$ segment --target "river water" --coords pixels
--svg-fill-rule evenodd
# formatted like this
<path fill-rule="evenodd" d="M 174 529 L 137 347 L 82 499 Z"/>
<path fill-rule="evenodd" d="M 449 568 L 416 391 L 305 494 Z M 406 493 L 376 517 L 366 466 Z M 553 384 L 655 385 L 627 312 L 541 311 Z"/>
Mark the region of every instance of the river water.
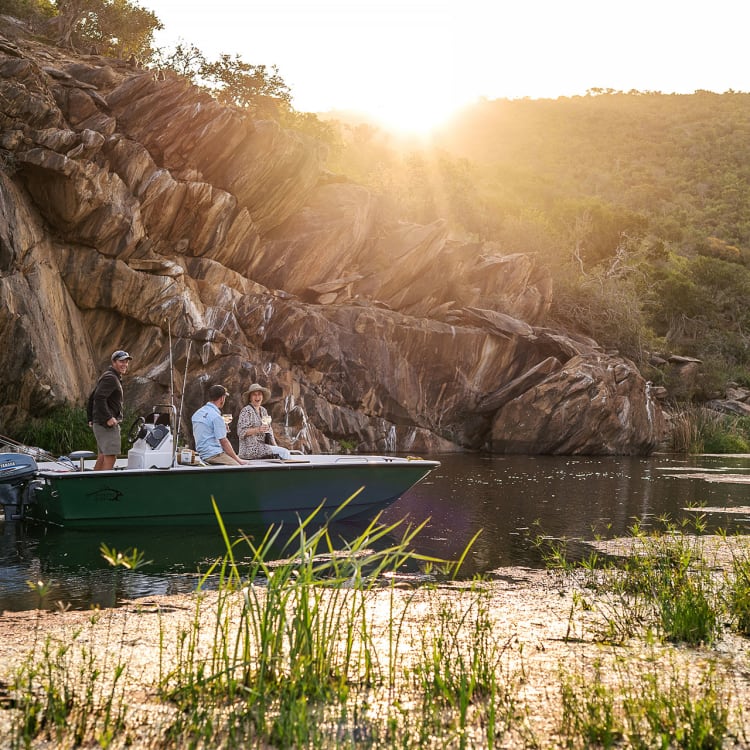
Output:
<path fill-rule="evenodd" d="M 417 552 L 446 560 L 458 560 L 477 531 L 482 531 L 467 553 L 462 571 L 465 576 L 515 565 L 542 567 L 544 562 L 534 541 L 543 536 L 576 541 L 627 535 L 636 520 L 646 526 L 660 524 L 659 518 L 666 517 L 677 524 L 702 514 L 710 530 L 750 533 L 750 455 L 730 456 L 579 457 L 443 455 L 440 467 L 383 513 L 383 522 L 404 521 L 389 537 L 390 544 L 401 538 L 407 525 L 428 521 L 412 545 Z M 182 593 L 194 590 L 207 566 L 225 551 L 218 528 L 179 528 L 95 530 L 50 529 L 0 521 L 0 611 L 67 606 L 78 608 L 114 606 L 123 600 L 151 595 Z M 101 558 L 101 543 L 121 551 L 136 547 L 150 563 L 134 571 L 112 568 Z M 362 523 L 350 522 L 333 527 L 333 537 L 353 540 L 363 529 Z M 244 530 L 258 538 L 262 530 Z M 29 583 L 42 582 L 42 587 L 31 588 Z"/>

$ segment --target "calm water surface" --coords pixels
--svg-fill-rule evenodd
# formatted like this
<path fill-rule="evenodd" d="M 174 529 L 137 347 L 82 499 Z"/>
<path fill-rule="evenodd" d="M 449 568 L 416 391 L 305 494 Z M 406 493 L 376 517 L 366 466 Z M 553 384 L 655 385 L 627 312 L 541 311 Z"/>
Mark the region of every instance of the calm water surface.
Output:
<path fill-rule="evenodd" d="M 648 525 L 665 515 L 676 521 L 704 513 L 710 528 L 750 533 L 750 456 L 659 456 L 648 458 L 577 457 L 448 455 L 437 457 L 443 465 L 386 511 L 382 519 L 390 523 L 403 519 L 416 523 L 430 519 L 414 544 L 416 551 L 444 559 L 457 559 L 478 530 L 483 530 L 469 552 L 463 571 L 468 574 L 514 565 L 543 566 L 532 540 L 541 535 L 585 541 L 597 535 L 608 538 L 627 534 L 636 518 Z M 49 529 L 0 521 L 0 611 L 55 607 L 59 601 L 74 608 L 114 605 L 126 598 L 194 591 L 203 570 L 224 551 L 218 529 L 179 528 L 101 530 Z M 137 547 L 151 563 L 136 572 L 110 569 L 98 552 L 102 542 L 119 550 Z M 333 527 L 335 536 L 352 539 L 363 529 L 362 523 L 350 522 Z M 42 580 L 49 590 L 41 598 L 26 582 Z M 245 529 L 257 538 L 262 530 Z"/>

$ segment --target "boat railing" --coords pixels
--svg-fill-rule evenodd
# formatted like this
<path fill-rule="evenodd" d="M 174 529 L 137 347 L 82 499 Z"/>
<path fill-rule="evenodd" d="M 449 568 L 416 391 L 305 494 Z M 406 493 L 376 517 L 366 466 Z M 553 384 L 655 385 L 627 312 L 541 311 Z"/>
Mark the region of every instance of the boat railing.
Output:
<path fill-rule="evenodd" d="M 341 456 L 337 456 L 334 461 L 336 463 L 342 462 L 361 463 L 390 463 L 396 461 L 396 458 L 383 455 L 379 455 L 375 456 L 371 455 L 343 455 Z"/>

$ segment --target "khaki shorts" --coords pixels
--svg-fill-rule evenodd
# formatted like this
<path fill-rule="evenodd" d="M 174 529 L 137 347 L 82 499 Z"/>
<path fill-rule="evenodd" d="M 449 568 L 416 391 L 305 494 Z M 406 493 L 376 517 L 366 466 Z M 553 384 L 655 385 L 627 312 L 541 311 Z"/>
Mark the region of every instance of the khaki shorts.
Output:
<path fill-rule="evenodd" d="M 226 453 L 223 452 L 207 459 L 206 458 L 206 463 L 210 464 L 219 465 L 238 465 L 237 461 L 236 461 Z"/>
<path fill-rule="evenodd" d="M 120 425 L 118 424 L 113 427 L 109 427 L 94 423 L 93 430 L 96 440 L 99 454 L 116 456 L 120 454 L 121 448 L 121 434 Z"/>

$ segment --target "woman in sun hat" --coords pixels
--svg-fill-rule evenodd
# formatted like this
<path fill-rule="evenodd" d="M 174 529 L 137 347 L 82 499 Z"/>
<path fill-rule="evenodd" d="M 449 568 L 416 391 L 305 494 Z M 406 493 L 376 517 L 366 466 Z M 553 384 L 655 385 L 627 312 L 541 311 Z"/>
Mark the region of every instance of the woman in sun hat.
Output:
<path fill-rule="evenodd" d="M 277 457 L 287 459 L 290 454 L 288 450 L 277 445 L 271 425 L 271 419 L 265 407 L 262 406 L 263 401 L 270 399 L 270 390 L 254 382 L 243 395 L 246 405 L 240 412 L 237 423 L 237 432 L 239 439 L 239 446 L 238 455 L 243 459 L 256 459 Z"/>

